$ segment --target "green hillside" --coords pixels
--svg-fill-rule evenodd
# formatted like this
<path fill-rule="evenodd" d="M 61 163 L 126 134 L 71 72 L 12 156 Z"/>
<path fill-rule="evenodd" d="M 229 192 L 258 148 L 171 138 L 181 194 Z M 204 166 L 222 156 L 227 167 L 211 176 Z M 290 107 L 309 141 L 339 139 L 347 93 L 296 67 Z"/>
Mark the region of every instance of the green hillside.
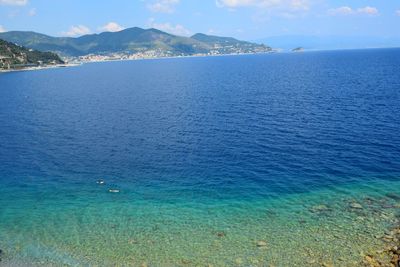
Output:
<path fill-rule="evenodd" d="M 9 69 L 22 68 L 30 66 L 34 66 L 56 64 L 61 64 L 65 63 L 59 58 L 59 56 L 51 52 L 42 52 L 35 50 L 26 48 L 0 39 L 0 69 Z"/>

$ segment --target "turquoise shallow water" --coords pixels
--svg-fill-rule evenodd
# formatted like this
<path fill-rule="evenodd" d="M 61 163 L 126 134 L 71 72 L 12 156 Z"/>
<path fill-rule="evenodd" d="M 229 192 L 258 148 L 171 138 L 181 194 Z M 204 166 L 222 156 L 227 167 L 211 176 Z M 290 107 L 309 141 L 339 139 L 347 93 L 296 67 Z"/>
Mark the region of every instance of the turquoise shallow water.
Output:
<path fill-rule="evenodd" d="M 14 189 L 2 194 L 2 221 L 0 231 L 2 238 L 1 244 L 6 250 L 10 265 L 25 263 L 29 266 L 34 262 L 39 265 L 103 265 L 139 266 L 145 263 L 151 266 L 241 266 L 268 266 L 272 264 L 279 266 L 319 266 L 324 262 L 331 262 L 338 265 L 359 266 L 362 255 L 380 248 L 382 244 L 379 239 L 396 220 L 400 206 L 400 201 L 392 198 L 395 192 L 400 197 L 399 182 L 384 182 L 365 185 L 354 185 L 321 190 L 314 192 L 247 201 L 238 200 L 195 202 L 185 202 L 186 196 L 172 203 L 144 197 L 133 189 L 114 194 L 107 193 L 106 186 L 80 188 L 80 192 L 48 191 L 41 195 L 38 190 L 34 194 L 27 192 L 19 195 L 16 202 Z M 256 246 L 260 239 L 268 243 L 266 248 Z M 352 203 L 362 204 L 363 209 L 356 209 L 351 207 Z"/>
<path fill-rule="evenodd" d="M 7 266 L 310 266 L 332 263 L 336 266 L 358 266 L 364 254 L 380 249 L 383 244 L 380 237 L 399 220 L 400 198 L 400 112 L 399 97 L 400 49 L 225 57 L 177 59 L 89 64 L 74 68 L 0 74 L 0 234 L 1 264 Z M 119 189 L 120 193 L 110 193 L 108 189 Z M 96 184 L 98 179 L 104 179 L 105 185 Z"/>

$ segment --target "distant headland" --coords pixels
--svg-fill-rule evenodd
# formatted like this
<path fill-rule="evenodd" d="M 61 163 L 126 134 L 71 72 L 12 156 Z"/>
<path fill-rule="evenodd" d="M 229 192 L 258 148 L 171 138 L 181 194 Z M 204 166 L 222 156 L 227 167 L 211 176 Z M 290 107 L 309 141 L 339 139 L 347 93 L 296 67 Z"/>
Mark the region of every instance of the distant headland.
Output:
<path fill-rule="evenodd" d="M 292 52 L 304 52 L 304 48 L 302 47 L 299 47 L 292 49 Z"/>
<path fill-rule="evenodd" d="M 0 39 L 0 70 L 11 70 L 31 68 L 36 68 L 52 66 L 61 65 L 65 63 L 57 54 L 50 52 L 43 52 L 32 49 L 29 49 Z"/>

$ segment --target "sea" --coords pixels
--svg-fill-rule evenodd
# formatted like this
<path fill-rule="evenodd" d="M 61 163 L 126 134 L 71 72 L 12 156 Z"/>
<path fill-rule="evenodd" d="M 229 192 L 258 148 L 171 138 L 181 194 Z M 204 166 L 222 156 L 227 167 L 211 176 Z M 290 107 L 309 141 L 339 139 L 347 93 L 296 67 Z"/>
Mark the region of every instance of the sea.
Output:
<path fill-rule="evenodd" d="M 91 63 L 75 67 L 5 73 L 0 73 L 0 266 L 161 266 L 359 266 L 364 256 L 383 247 L 382 236 L 400 219 L 400 49 L 367 49 L 361 50 L 326 51 L 209 57 L 199 57 Z"/>

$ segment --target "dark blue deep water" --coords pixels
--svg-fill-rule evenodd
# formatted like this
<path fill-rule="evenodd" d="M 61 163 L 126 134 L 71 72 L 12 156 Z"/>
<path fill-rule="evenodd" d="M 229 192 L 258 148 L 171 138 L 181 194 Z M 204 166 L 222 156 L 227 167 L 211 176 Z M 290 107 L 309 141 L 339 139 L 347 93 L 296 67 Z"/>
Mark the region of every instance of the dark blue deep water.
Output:
<path fill-rule="evenodd" d="M 0 247 L 10 265 L 29 259 L 30 263 L 75 265 L 107 264 L 170 266 L 212 263 L 216 266 L 231 265 L 238 257 L 243 264 L 263 265 L 269 262 L 285 267 L 285 259 L 279 253 L 281 246 L 289 247 L 283 234 L 274 242 L 273 233 L 297 228 L 300 235 L 307 236 L 323 223 L 308 213 L 310 207 L 325 201 L 335 203 L 335 197 L 358 199 L 369 194 L 384 195 L 389 192 L 399 192 L 400 178 L 400 49 L 366 50 L 151 60 L 87 64 L 77 67 L 0 74 Z M 300 225 L 285 225 L 293 216 L 310 216 L 308 229 Z M 271 249 L 261 250 L 251 242 L 267 239 Z M 329 260 L 335 260 L 337 248 L 333 246 L 320 251 L 325 255 L 331 253 Z M 267 222 L 261 217 L 267 213 L 278 214 L 274 221 Z M 336 221 L 331 216 L 324 224 L 346 224 L 350 221 Z M 105 186 L 96 185 L 97 179 L 105 179 Z M 108 193 L 111 188 L 119 189 L 120 193 Z M 214 248 L 209 247 L 216 242 L 222 243 Z M 380 225 L 370 223 L 379 230 Z"/>

